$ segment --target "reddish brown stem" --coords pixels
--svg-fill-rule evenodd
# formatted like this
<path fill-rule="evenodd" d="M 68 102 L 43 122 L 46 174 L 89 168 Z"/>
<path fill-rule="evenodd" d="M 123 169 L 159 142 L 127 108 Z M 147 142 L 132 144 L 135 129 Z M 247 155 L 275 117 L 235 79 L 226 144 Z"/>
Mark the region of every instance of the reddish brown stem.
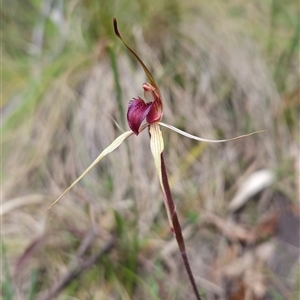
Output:
<path fill-rule="evenodd" d="M 167 205 L 168 205 L 171 216 L 173 226 L 175 235 L 180 251 L 184 264 L 186 270 L 190 281 L 192 285 L 197 300 L 201 300 L 201 298 L 196 285 L 195 281 L 189 262 L 187 255 L 186 250 L 184 239 L 182 233 L 181 227 L 179 221 L 176 211 L 171 192 L 167 175 L 166 168 L 164 160 L 163 153 L 161 155 L 161 162 L 162 180 L 167 200 Z"/>

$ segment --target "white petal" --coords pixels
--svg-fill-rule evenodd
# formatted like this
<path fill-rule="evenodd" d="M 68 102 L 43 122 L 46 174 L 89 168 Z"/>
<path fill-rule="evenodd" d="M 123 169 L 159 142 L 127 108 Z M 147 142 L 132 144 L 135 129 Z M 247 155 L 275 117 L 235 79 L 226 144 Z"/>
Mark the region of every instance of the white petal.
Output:
<path fill-rule="evenodd" d="M 46 210 L 47 211 L 53 207 L 63 196 L 81 180 L 94 166 L 102 160 L 105 156 L 113 151 L 122 144 L 122 142 L 132 135 L 134 133 L 131 131 L 127 131 L 114 140 L 108 147 L 103 150 L 100 154 L 88 168 L 71 184 Z M 143 130 L 146 128 L 144 127 L 141 129 Z"/>
<path fill-rule="evenodd" d="M 154 158 L 155 166 L 159 175 L 159 179 L 162 186 L 161 166 L 161 152 L 162 154 L 164 148 L 164 144 L 162 136 L 162 133 L 158 124 L 154 123 L 149 126 L 150 128 L 150 136 L 151 134 L 150 141 L 150 147 L 152 154 Z"/>
<path fill-rule="evenodd" d="M 163 136 L 162 138 L 162 133 L 158 124 L 159 123 L 154 123 L 149 126 L 150 130 L 150 146 L 152 154 L 154 159 L 155 165 L 159 179 L 160 185 L 163 193 L 164 201 L 170 226 L 173 230 L 172 218 L 171 220 L 171 215 L 167 201 L 166 195 L 162 179 L 161 162 L 161 155 L 163 151 L 164 147 Z"/>
<path fill-rule="evenodd" d="M 220 143 L 225 142 L 232 141 L 247 137 L 254 134 L 264 132 L 267 130 L 263 130 L 257 131 L 247 134 L 232 138 L 228 139 L 218 140 L 212 140 L 199 137 L 192 135 L 181 130 L 171 125 L 160 122 L 159 121 L 159 125 L 161 125 L 170 129 L 180 134 L 192 139 L 199 141 L 214 143 Z"/>

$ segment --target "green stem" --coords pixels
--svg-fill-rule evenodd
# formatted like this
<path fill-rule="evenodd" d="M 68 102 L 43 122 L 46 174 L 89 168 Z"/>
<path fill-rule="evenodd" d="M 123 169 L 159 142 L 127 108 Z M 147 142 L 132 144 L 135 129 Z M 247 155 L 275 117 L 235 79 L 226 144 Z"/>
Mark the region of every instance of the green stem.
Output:
<path fill-rule="evenodd" d="M 166 196 L 167 202 L 168 207 L 171 215 L 173 227 L 173 229 L 180 251 L 184 264 L 186 270 L 190 281 L 192 285 L 197 300 L 201 300 L 201 298 L 197 288 L 193 274 L 190 265 L 187 255 L 186 250 L 184 239 L 183 237 L 181 228 L 177 214 L 174 202 L 172 196 L 170 188 L 164 160 L 163 153 L 161 153 L 161 162 L 162 180 Z"/>
<path fill-rule="evenodd" d="M 122 126 L 125 128 L 126 124 L 124 116 L 125 115 L 124 110 L 122 99 L 122 92 L 119 79 L 119 74 L 117 64 L 113 47 L 109 46 L 108 48 L 108 52 L 110 57 L 111 67 L 112 67 L 115 84 L 116 92 L 116 97 Z"/>

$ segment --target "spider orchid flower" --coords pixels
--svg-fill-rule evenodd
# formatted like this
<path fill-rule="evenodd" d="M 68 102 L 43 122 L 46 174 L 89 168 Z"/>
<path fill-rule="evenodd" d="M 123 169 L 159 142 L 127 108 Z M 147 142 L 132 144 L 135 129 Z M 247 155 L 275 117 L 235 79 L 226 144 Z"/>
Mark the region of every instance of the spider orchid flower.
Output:
<path fill-rule="evenodd" d="M 139 97 L 132 99 L 129 103 L 127 114 L 127 120 L 130 130 L 125 132 L 118 137 L 105 149 L 101 153 L 83 173 L 50 205 L 46 211 L 50 209 L 71 189 L 97 164 L 107 155 L 117 148 L 128 138 L 133 135 L 137 135 L 147 128 L 149 129 L 150 137 L 150 146 L 163 196 L 171 231 L 175 234 L 185 266 L 187 272 L 195 294 L 196 298 L 201 300 L 188 260 L 183 237 L 175 206 L 172 197 L 166 171 L 163 154 L 164 147 L 164 143 L 160 126 L 166 127 L 182 135 L 195 140 L 204 142 L 219 143 L 240 139 L 265 130 L 259 131 L 229 139 L 217 140 L 206 139 L 189 134 L 171 125 L 161 122 L 163 115 L 163 104 L 161 94 L 149 70 L 138 56 L 127 44 L 123 39 L 118 29 L 116 18 L 113 18 L 114 32 L 127 48 L 138 61 L 142 67 L 147 77 L 149 82 L 142 85 L 145 100 Z"/>
<path fill-rule="evenodd" d="M 265 130 L 257 131 L 230 139 L 216 140 L 207 139 L 195 136 L 185 132 L 171 125 L 161 122 L 163 115 L 163 106 L 161 94 L 149 70 L 138 56 L 127 44 L 120 35 L 117 25 L 117 21 L 114 17 L 113 22 L 115 34 L 118 36 L 126 47 L 138 61 L 142 67 L 150 83 L 144 83 L 142 87 L 144 91 L 144 95 L 145 99 L 139 98 L 133 98 L 129 103 L 127 114 L 127 118 L 128 124 L 131 130 L 125 132 L 118 137 L 106 148 L 98 156 L 92 163 L 67 189 L 48 207 L 46 211 L 50 210 L 57 202 L 81 180 L 87 173 L 107 155 L 117 148 L 128 138 L 133 134 L 137 135 L 148 127 L 149 127 L 150 136 L 150 146 L 152 154 L 153 155 L 161 187 L 162 187 L 163 193 L 165 193 L 162 181 L 161 168 L 161 155 L 164 148 L 164 144 L 161 131 L 160 126 L 166 127 L 174 131 L 191 139 L 204 142 L 219 143 L 237 140 L 260 132 L 264 132 Z M 173 228 L 168 207 L 166 206 L 171 227 Z M 146 122 L 142 124 L 145 120 Z"/>

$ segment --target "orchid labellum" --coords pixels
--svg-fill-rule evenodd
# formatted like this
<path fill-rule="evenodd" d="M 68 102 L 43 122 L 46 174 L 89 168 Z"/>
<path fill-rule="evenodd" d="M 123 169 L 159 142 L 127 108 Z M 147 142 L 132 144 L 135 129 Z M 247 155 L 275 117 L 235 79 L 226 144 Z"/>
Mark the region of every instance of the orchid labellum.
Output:
<path fill-rule="evenodd" d="M 181 253 L 188 276 L 193 288 L 196 299 L 201 300 L 189 263 L 180 224 L 177 215 L 169 185 L 163 153 L 164 145 L 162 134 L 160 126 L 166 127 L 178 133 L 194 140 L 206 142 L 217 143 L 231 141 L 246 137 L 262 131 L 258 131 L 248 134 L 225 140 L 211 140 L 198 137 L 184 132 L 173 126 L 161 122 L 163 115 L 163 104 L 161 94 L 149 70 L 138 56 L 127 44 L 122 38 L 117 26 L 117 21 L 114 17 L 113 24 L 115 33 L 127 48 L 138 61 L 142 67 L 147 77 L 149 82 L 142 85 L 145 100 L 139 97 L 132 99 L 129 103 L 127 114 L 128 125 L 131 130 L 125 132 L 118 137 L 105 149 L 101 153 L 94 161 L 50 206 L 47 211 L 54 205 L 73 187 L 96 165 L 108 154 L 113 151 L 118 147 L 128 138 L 134 134 L 137 135 L 148 127 L 150 135 L 150 146 L 158 176 L 159 181 L 161 188 L 169 222 L 172 232 L 175 236 Z"/>

